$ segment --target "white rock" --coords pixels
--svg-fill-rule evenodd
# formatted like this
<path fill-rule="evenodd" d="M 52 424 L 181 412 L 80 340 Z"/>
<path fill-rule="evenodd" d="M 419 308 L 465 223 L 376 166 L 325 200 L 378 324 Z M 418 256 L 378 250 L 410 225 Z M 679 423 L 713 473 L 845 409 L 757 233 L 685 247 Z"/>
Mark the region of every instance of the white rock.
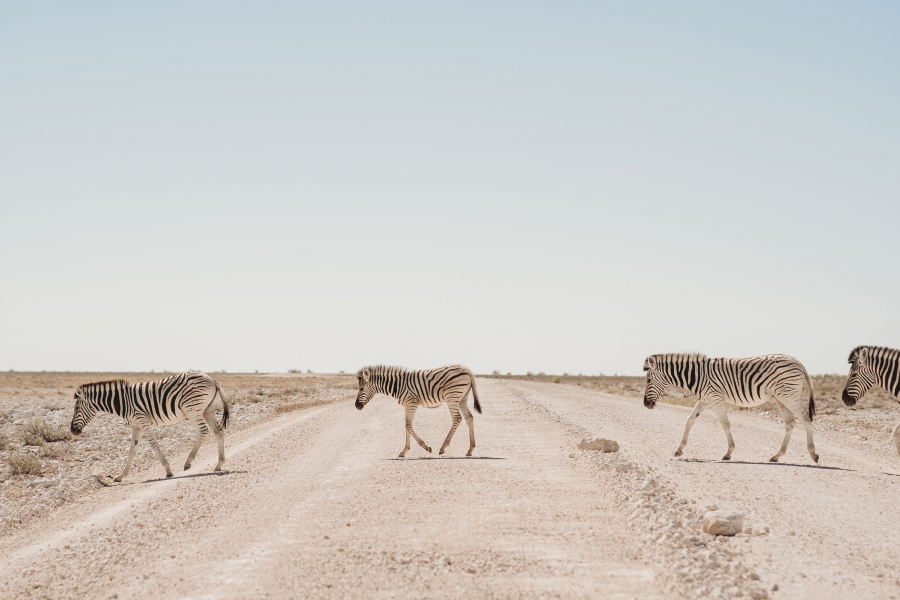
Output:
<path fill-rule="evenodd" d="M 721 535 L 732 536 L 740 533 L 743 527 L 743 521 L 744 517 L 743 513 L 737 511 L 717 510 L 713 510 L 704 515 L 702 528 L 703 532 L 713 535 Z"/>
<path fill-rule="evenodd" d="M 609 453 L 614 452 L 618 452 L 619 448 L 619 444 L 615 441 L 606 439 L 598 438 L 593 440 L 583 439 L 577 446 L 578 449 L 585 450 L 594 450 Z"/>

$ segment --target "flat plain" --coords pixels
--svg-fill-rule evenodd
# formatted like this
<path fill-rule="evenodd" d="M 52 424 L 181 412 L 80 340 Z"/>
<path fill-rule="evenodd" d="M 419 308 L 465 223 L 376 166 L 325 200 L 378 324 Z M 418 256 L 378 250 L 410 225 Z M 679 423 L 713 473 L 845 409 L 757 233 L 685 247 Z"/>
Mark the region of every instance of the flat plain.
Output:
<path fill-rule="evenodd" d="M 121 485 L 104 477 L 119 472 L 127 449 L 128 429 L 112 416 L 98 417 L 77 440 L 65 436 L 76 384 L 117 377 L 134 381 L 157 378 L 161 374 L 0 373 L 0 556 L 0 596 L 45 598 L 178 597 L 188 598 L 297 597 L 354 598 L 893 598 L 900 597 L 900 525 L 892 513 L 900 487 L 900 463 L 888 430 L 900 416 L 896 405 L 875 394 L 856 410 L 830 405 L 838 375 L 814 380 L 820 400 L 815 426 L 820 465 L 812 465 L 797 434 L 781 464 L 767 463 L 784 432 L 777 412 L 765 407 L 730 412 L 737 447 L 731 462 L 719 461 L 726 442 L 716 419 L 706 413 L 698 420 L 683 458 L 673 458 L 691 399 L 676 389 L 652 412 L 641 406 L 642 378 L 479 378 L 484 414 L 475 415 L 477 445 L 473 459 L 464 458 L 467 437 L 463 426 L 443 458 L 414 447 L 405 460 L 396 460 L 403 443 L 403 413 L 390 398 L 378 397 L 361 412 L 354 409 L 355 379 L 351 376 L 215 374 L 232 406 L 232 423 L 226 435 L 226 472 L 213 475 L 214 444 L 207 440 L 193 468 L 169 480 L 144 442 L 133 472 Z M 702 534 L 700 519 L 711 506 L 745 512 L 745 531 L 733 538 Z M 418 411 L 415 430 L 433 446 L 443 439 L 450 421 L 446 408 Z M 173 466 L 184 460 L 193 438 L 189 425 L 159 429 L 164 450 Z M 615 454 L 576 449 L 579 441 L 598 437 L 616 440 L 621 448 Z"/>

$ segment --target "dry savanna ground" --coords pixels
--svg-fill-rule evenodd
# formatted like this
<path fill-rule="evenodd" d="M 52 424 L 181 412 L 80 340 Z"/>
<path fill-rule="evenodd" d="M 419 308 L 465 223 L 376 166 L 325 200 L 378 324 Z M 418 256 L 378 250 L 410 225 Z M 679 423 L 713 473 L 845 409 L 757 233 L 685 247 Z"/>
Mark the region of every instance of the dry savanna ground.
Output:
<path fill-rule="evenodd" d="M 736 598 L 900 598 L 900 525 L 891 517 L 900 483 L 900 462 L 889 435 L 900 414 L 894 400 L 876 389 L 854 410 L 839 401 L 844 376 L 815 377 L 819 411 L 814 423 L 820 464 L 812 464 L 797 434 L 781 463 L 768 462 L 784 431 L 774 407 L 730 411 L 737 448 L 732 461 L 719 461 L 726 441 L 713 415 L 699 418 L 683 458 L 672 457 L 692 400 L 684 390 L 671 390 L 664 404 L 649 412 L 641 405 L 642 377 L 487 376 L 477 382 L 484 412 L 475 416 L 477 446 L 473 458 L 464 457 L 468 442 L 464 424 L 443 457 L 414 446 L 405 460 L 396 458 L 403 441 L 402 409 L 381 396 L 360 412 L 353 407 L 356 379 L 347 375 L 211 374 L 220 382 L 232 408 L 224 472 L 212 474 L 216 446 L 208 440 L 191 472 L 177 471 L 194 439 L 189 424 L 156 429 L 176 475 L 168 480 L 146 442 L 140 445 L 134 471 L 119 485 L 105 477 L 120 472 L 128 446 L 129 430 L 115 416 L 101 416 L 75 440 L 67 434 L 74 388 L 81 383 L 118 377 L 131 381 L 159 378 L 160 374 L 0 373 L 0 583 L 0 598 L 297 598 L 678 598 L 728 600 Z M 744 513 L 743 530 L 733 537 L 708 535 L 701 527 L 704 514 L 717 508 Z M 418 411 L 415 430 L 434 447 L 446 434 L 450 416 L 445 409 Z M 595 437 L 618 441 L 619 451 L 604 454 L 581 443 Z"/>
<path fill-rule="evenodd" d="M 81 384 L 112 379 L 123 379 L 133 382 L 157 379 L 167 375 L 163 373 L 97 373 L 3 372 L 0 376 L 0 537 L 27 526 L 32 521 L 103 487 L 106 475 L 118 475 L 127 453 L 130 430 L 120 418 L 101 413 L 76 439 L 67 430 L 72 417 L 74 389 Z M 357 382 L 350 376 L 324 376 L 305 374 L 276 375 L 213 373 L 225 393 L 232 414 L 227 435 L 283 413 L 338 401 L 353 401 Z M 174 426 L 155 429 L 161 446 L 174 470 L 180 468 L 194 439 L 194 429 L 186 421 Z M 135 458 L 138 473 L 162 474 L 161 466 L 147 443 L 142 441 Z M 211 435 L 199 454 L 214 453 Z"/>

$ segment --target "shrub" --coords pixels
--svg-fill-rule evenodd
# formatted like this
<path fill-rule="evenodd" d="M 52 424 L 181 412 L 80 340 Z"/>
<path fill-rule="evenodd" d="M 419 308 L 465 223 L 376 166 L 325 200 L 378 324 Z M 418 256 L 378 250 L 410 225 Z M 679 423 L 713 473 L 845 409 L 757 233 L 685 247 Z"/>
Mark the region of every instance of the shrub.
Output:
<path fill-rule="evenodd" d="M 43 458 L 48 458 L 58 460 L 67 460 L 72 458 L 72 450 L 70 444 L 66 443 L 61 444 L 47 445 L 40 448 L 39 454 Z"/>
<path fill-rule="evenodd" d="M 8 450 L 12 448 L 13 446 L 9 439 L 4 434 L 0 433 L 0 451 Z"/>
<path fill-rule="evenodd" d="M 67 441 L 71 439 L 70 433 L 63 428 L 51 425 L 45 421 L 34 419 L 26 426 L 24 435 L 26 445 L 41 446 L 46 442 L 51 442 Z"/>
<path fill-rule="evenodd" d="M 552 382 L 557 384 L 561 382 L 561 378 L 559 376 L 555 376 L 552 378 Z"/>
<path fill-rule="evenodd" d="M 31 452 L 21 452 L 10 455 L 7 459 L 7 463 L 10 467 L 13 475 L 43 475 L 45 471 L 43 463 L 38 456 Z"/>

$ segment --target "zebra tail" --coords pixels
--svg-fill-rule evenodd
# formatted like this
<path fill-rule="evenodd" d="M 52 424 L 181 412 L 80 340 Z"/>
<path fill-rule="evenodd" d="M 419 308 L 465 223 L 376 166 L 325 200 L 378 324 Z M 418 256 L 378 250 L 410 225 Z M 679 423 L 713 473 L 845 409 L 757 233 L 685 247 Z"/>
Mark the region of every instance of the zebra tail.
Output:
<path fill-rule="evenodd" d="M 475 378 L 473 374 L 469 372 L 471 380 L 471 389 L 474 403 L 474 407 L 476 411 L 481 415 L 482 411 L 478 396 L 475 384 Z"/>
<path fill-rule="evenodd" d="M 811 378 L 805 368 L 801 363 L 801 368 L 802 368 L 808 384 L 809 388 L 809 401 L 808 408 L 809 420 L 813 421 L 815 413 L 815 404 L 813 388 Z"/>
<path fill-rule="evenodd" d="M 229 408 L 225 399 L 224 395 L 221 390 L 217 382 L 213 380 L 215 385 L 216 391 L 220 398 L 222 402 L 223 406 L 223 414 L 222 421 L 219 425 L 223 430 L 227 427 L 229 415 Z"/>

